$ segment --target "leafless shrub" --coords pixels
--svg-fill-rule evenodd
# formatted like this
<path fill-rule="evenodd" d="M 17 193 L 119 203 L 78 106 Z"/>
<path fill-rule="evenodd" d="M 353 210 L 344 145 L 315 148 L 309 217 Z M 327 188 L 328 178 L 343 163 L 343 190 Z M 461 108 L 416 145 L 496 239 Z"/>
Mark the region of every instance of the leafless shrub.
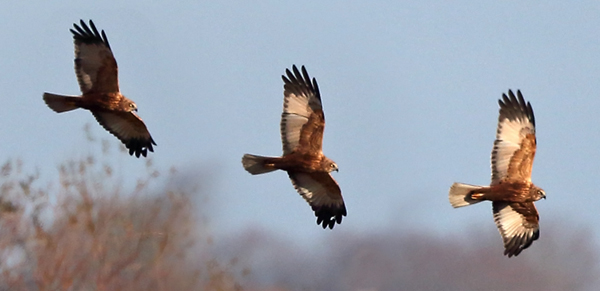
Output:
<path fill-rule="evenodd" d="M 54 190 L 37 186 L 38 175 L 24 175 L 21 161 L 8 161 L 0 169 L 0 290 L 242 290 L 228 266 L 220 264 L 208 253 L 203 221 L 197 219 L 191 197 L 200 193 L 188 192 L 199 187 L 179 187 L 175 189 L 149 189 L 161 173 L 153 167 L 151 158 L 147 160 L 146 175 L 139 179 L 133 192 L 125 192 L 122 177 L 116 177 L 114 169 L 102 159 L 110 153 L 108 144 L 103 141 L 101 158 L 91 155 L 82 159 L 65 162 L 59 169 L 58 189 Z M 170 171 L 166 180 L 178 179 L 176 171 Z M 97 143 L 95 139 L 88 135 L 89 143 Z M 197 183 L 189 178 L 186 183 Z"/>

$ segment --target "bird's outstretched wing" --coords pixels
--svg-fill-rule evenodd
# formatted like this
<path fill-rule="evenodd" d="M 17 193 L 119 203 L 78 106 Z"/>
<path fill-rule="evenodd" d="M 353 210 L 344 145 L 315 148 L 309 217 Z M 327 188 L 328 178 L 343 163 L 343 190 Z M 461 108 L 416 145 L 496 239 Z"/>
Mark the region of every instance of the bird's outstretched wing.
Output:
<path fill-rule="evenodd" d="M 504 254 L 510 256 L 517 256 L 523 250 L 529 247 L 533 242 L 539 238 L 539 216 L 533 202 L 521 203 L 499 202 L 493 202 L 493 213 L 495 222 L 503 239 L 505 250 Z"/>
<path fill-rule="evenodd" d="M 156 145 L 147 128 L 141 118 L 133 112 L 109 111 L 100 110 L 92 112 L 98 122 L 108 131 L 122 141 L 129 150 L 129 154 L 138 157 L 142 154 L 145 158 L 147 154 L 147 150 L 153 152 L 153 145 Z"/>
<path fill-rule="evenodd" d="M 330 174 L 323 172 L 309 173 L 288 171 L 288 174 L 294 186 L 300 195 L 307 201 L 314 211 L 317 218 L 317 224 L 321 224 L 323 228 L 333 228 L 336 223 L 340 224 L 342 220 L 342 216 L 346 216 L 347 214 L 344 202 L 341 193 L 340 187 Z"/>
<path fill-rule="evenodd" d="M 112 53 L 108 40 L 104 31 L 99 32 L 91 20 L 89 22 L 89 26 L 81 19 L 80 25 L 74 24 L 74 29 L 70 29 L 73 35 L 75 48 L 75 70 L 80 88 L 83 94 L 92 93 L 110 93 L 119 92 L 117 63 Z"/>
<path fill-rule="evenodd" d="M 529 102 L 525 103 L 522 95 L 519 90 L 516 97 L 509 89 L 508 96 L 503 93 L 503 98 L 499 100 L 500 110 L 496 138 L 491 157 L 492 179 L 491 185 L 497 184 L 501 181 L 506 179 L 520 181 L 531 181 L 531 171 L 536 149 L 535 122 L 533 110 Z"/>
<path fill-rule="evenodd" d="M 286 69 L 286 76 L 282 76 L 284 83 L 284 102 L 280 128 L 283 146 L 283 154 L 286 155 L 292 152 L 299 152 L 308 153 L 316 155 L 321 153 L 322 149 L 322 140 L 325 123 L 319 90 L 316 80 L 313 77 L 312 82 L 304 66 L 301 68 L 302 74 L 294 64 L 291 71 Z"/>

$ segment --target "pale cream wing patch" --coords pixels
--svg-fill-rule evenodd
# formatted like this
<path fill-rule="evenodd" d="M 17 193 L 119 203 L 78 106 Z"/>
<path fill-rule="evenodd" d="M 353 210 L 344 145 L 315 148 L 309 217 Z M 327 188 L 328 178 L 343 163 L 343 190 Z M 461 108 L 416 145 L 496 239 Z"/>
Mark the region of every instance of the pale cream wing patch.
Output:
<path fill-rule="evenodd" d="M 342 216 L 346 216 L 346 208 L 341 193 L 340 187 L 330 174 L 321 172 L 313 173 L 293 172 L 289 171 L 288 174 L 295 188 L 298 192 L 309 204 L 312 208 L 317 218 L 317 224 L 322 224 L 323 228 L 327 227 L 332 228 L 337 221 L 338 225 L 342 220 Z"/>
<path fill-rule="evenodd" d="M 139 116 L 133 112 L 120 112 L 98 111 L 92 111 L 92 113 L 100 124 L 109 132 L 117 137 L 129 150 L 130 155 L 135 154 L 137 158 L 141 155 L 145 157 L 147 154 L 147 150 L 153 151 L 153 145 L 156 145 L 147 128 Z"/>
<path fill-rule="evenodd" d="M 280 128 L 282 140 L 283 150 L 283 155 L 286 155 L 292 152 L 298 147 L 300 139 L 302 127 L 308 122 L 308 118 L 304 116 L 293 114 L 289 114 L 284 112 L 281 119 Z"/>
<path fill-rule="evenodd" d="M 282 76 L 284 83 L 284 98 L 283 111 L 280 126 L 284 155 L 291 153 L 298 147 L 301 136 L 302 127 L 308 122 L 311 115 L 316 111 L 322 110 L 322 108 L 318 86 L 315 79 L 311 80 L 303 65 L 301 74 L 295 66 L 292 67 L 293 72 L 286 70 L 286 76 Z"/>
<path fill-rule="evenodd" d="M 91 19 L 89 28 L 82 20 L 79 26 L 74 23 L 74 29 L 70 29 L 73 34 L 75 49 L 75 70 L 82 93 L 99 92 L 105 93 L 110 92 L 119 92 L 118 81 L 118 71 L 117 64 L 112 52 L 104 31 L 100 33 L 96 28 Z"/>
<path fill-rule="evenodd" d="M 525 103 L 520 91 L 517 91 L 519 99 L 509 90 L 509 98 L 504 93 L 503 99 L 499 101 L 500 111 L 496 137 L 491 157 L 492 179 L 491 185 L 495 185 L 508 176 L 508 170 L 512 163 L 519 163 L 524 162 L 521 160 L 512 160 L 513 156 L 522 146 L 522 142 L 529 133 L 535 135 L 535 122 L 532 109 L 530 103 Z M 513 167 L 520 168 L 520 165 L 513 165 Z M 532 161 L 532 158 L 528 161 Z"/>
<path fill-rule="evenodd" d="M 539 238 L 539 233 L 538 214 L 533 202 L 522 203 L 493 202 L 493 210 L 494 220 L 498 228 L 503 240 L 505 248 L 504 254 L 510 257 L 518 255 L 523 250 L 529 247 L 533 242 Z"/>

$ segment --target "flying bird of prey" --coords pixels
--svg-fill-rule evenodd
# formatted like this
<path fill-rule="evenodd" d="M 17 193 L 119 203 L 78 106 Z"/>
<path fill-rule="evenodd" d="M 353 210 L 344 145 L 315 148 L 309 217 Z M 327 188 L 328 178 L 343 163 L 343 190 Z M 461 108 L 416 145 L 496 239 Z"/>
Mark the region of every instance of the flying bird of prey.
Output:
<path fill-rule="evenodd" d="M 283 146 L 283 157 L 267 157 L 245 154 L 242 159 L 242 163 L 245 169 L 253 175 L 266 173 L 277 170 L 283 170 L 287 172 L 297 192 L 309 203 L 317 218 L 317 224 L 321 224 L 324 229 L 328 226 L 331 230 L 336 222 L 340 224 L 343 216 L 347 214 L 340 188 L 329 172 L 338 171 L 337 164 L 325 156 L 322 151 L 322 140 L 325 123 L 320 94 L 316 79 L 311 79 L 303 65 L 301 74 L 294 64 L 292 72 L 286 68 L 286 76 L 282 76 L 284 83 L 284 102 L 280 128 Z"/>
<path fill-rule="evenodd" d="M 505 249 L 504 254 L 509 257 L 516 256 L 539 238 L 539 216 L 533 202 L 546 197 L 545 192 L 531 182 L 531 176 L 532 166 L 536 149 L 535 122 L 533 110 L 529 102 L 525 103 L 521 92 L 517 90 L 517 97 L 509 90 L 508 97 L 505 93 L 499 102 L 500 108 L 496 138 L 491 157 L 492 178 L 490 186 L 478 186 L 456 183 L 451 186 L 449 193 L 449 201 L 454 208 L 471 205 L 486 200 L 492 201 L 493 214 L 495 222 L 503 239 Z"/>
<path fill-rule="evenodd" d="M 70 29 L 73 35 L 75 50 L 75 71 L 82 94 L 81 96 L 65 96 L 49 93 L 44 93 L 43 98 L 47 105 L 55 112 L 59 113 L 81 108 L 89 110 L 100 124 L 109 132 L 117 137 L 129 150 L 129 154 L 138 157 L 147 155 L 147 150 L 153 152 L 153 145 L 156 145 L 142 119 L 136 114 L 137 106 L 134 102 L 120 93 L 119 89 L 117 64 L 104 31 L 99 32 L 90 19 L 89 26 L 81 19 L 80 26 L 74 24 L 75 30 Z"/>

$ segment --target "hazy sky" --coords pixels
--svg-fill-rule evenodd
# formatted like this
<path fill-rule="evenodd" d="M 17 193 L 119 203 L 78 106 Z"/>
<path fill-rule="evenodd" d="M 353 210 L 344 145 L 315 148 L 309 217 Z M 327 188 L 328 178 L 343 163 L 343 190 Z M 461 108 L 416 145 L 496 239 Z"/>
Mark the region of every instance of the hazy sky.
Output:
<path fill-rule="evenodd" d="M 38 169 L 49 180 L 57 174 L 56 166 L 68 158 L 81 156 L 89 151 L 82 129 L 89 122 L 96 137 L 118 141 L 99 126 L 90 113 L 83 111 L 55 114 L 42 102 L 42 92 L 80 94 L 73 69 L 72 23 L 92 18 L 99 29 L 105 30 L 118 63 L 121 91 L 137 103 L 141 115 L 158 145 L 150 155 L 159 169 L 174 167 L 205 179 L 215 206 L 211 224 L 219 233 L 230 234 L 254 226 L 308 243 L 342 233 L 414 229 L 446 235 L 466 233 L 472 223 L 495 229 L 489 203 L 456 210 L 448 204 L 447 191 L 454 181 L 485 185 L 490 183 L 490 158 L 498 114 L 497 100 L 509 89 L 520 89 L 533 106 L 537 124 L 538 149 L 533 169 L 533 181 L 546 191 L 548 199 L 536 203 L 540 213 L 541 237 L 532 247 L 545 242 L 544 229 L 561 220 L 587 227 L 599 238 L 600 224 L 597 181 L 600 173 L 600 118 L 596 112 L 600 106 L 600 37 L 600 3 L 596 1 L 545 1 L 526 4 L 518 1 L 284 1 L 152 1 L 11 1 L 0 5 L 0 112 L 1 160 L 20 156 L 31 169 Z M 294 189 L 284 171 L 253 177 L 242 169 L 242 154 L 281 155 L 279 124 L 283 98 L 282 73 L 293 64 L 305 65 L 310 75 L 318 80 L 327 121 L 324 139 L 324 153 L 338 163 L 340 171 L 334 174 L 345 198 L 348 216 L 331 231 L 317 227 L 313 212 Z M 120 153 L 116 161 L 125 181 L 135 180 L 145 161 Z M 499 256 L 503 246 L 498 235 L 496 242 Z"/>

